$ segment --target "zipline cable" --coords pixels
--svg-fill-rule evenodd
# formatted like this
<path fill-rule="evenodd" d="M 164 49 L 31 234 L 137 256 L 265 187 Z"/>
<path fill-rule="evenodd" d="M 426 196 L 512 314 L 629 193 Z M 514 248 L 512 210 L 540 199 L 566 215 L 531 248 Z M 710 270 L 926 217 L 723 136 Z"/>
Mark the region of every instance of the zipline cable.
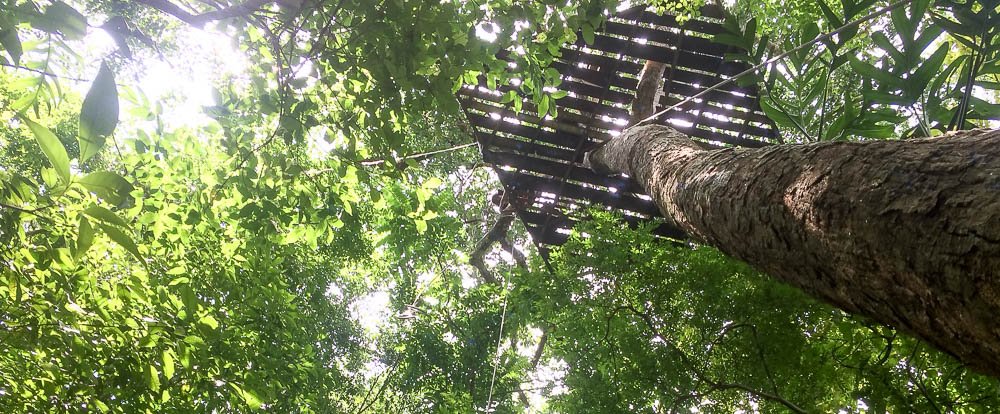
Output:
<path fill-rule="evenodd" d="M 510 263 L 507 270 L 507 276 L 504 280 L 503 287 L 503 298 L 500 324 L 498 330 L 498 337 L 496 351 L 493 360 L 493 368 L 491 377 L 487 403 L 486 408 L 486 412 L 494 412 L 492 407 L 494 387 L 498 368 L 503 337 L 503 329 L 505 324 L 505 320 L 507 312 L 508 291 L 514 263 Z M 513 258 L 513 252 L 515 248 L 515 244 L 513 239 L 510 244 L 509 254 Z"/>

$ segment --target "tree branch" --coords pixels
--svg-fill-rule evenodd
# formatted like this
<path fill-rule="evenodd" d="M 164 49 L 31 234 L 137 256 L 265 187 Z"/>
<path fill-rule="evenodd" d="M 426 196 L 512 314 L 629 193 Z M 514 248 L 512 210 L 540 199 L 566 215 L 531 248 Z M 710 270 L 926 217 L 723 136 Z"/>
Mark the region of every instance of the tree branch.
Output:
<path fill-rule="evenodd" d="M 638 84 L 635 96 L 631 104 L 629 121 L 628 126 L 633 125 L 653 114 L 658 100 L 662 92 L 663 82 L 663 77 L 666 67 L 666 63 L 659 62 L 651 60 L 647 60 L 640 73 Z"/>
<path fill-rule="evenodd" d="M 193 26 L 200 28 L 209 22 L 225 19 L 248 16 L 259 9 L 263 6 L 274 2 L 276 0 L 250 0 L 223 8 L 196 15 L 189 12 L 168 0 L 137 0 L 138 2 L 154 8 L 170 15 Z"/>
<path fill-rule="evenodd" d="M 491 228 L 480 240 L 473 251 L 470 258 L 469 263 L 478 270 L 481 278 L 484 282 L 492 284 L 498 283 L 498 279 L 487 268 L 484 261 L 485 256 L 494 244 L 505 238 L 513 222 L 515 217 L 512 211 L 503 211 Z"/>

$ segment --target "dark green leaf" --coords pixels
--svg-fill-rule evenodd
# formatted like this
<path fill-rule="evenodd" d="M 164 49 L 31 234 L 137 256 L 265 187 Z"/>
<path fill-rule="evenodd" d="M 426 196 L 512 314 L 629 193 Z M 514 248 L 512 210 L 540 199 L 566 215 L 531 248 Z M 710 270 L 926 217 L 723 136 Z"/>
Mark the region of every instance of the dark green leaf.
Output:
<path fill-rule="evenodd" d="M 101 223 L 99 226 L 112 240 L 121 246 L 138 260 L 143 261 L 144 260 L 132 238 L 119 228 Z"/>
<path fill-rule="evenodd" d="M 907 94 L 911 96 L 920 95 L 930 83 L 934 76 L 939 71 L 950 48 L 950 43 L 945 42 L 926 60 L 919 67 L 908 80 L 906 86 Z"/>
<path fill-rule="evenodd" d="M 594 44 L 595 40 L 595 34 L 593 26 L 589 24 L 584 24 L 582 28 L 582 36 L 585 42 L 590 45 Z"/>
<path fill-rule="evenodd" d="M 114 205 L 119 205 L 128 197 L 133 188 L 129 182 L 116 173 L 108 171 L 99 171 L 90 174 L 78 180 L 87 190 L 96 194 L 101 198 Z"/>
<path fill-rule="evenodd" d="M 717 43 L 719 43 L 736 47 L 743 49 L 749 49 L 747 44 L 742 36 L 738 36 L 731 34 L 723 32 L 715 35 L 712 40 Z"/>
<path fill-rule="evenodd" d="M 92 205 L 85 209 L 84 213 L 89 216 L 103 222 L 126 228 L 128 227 L 125 221 L 113 212 L 103 207 Z"/>
<path fill-rule="evenodd" d="M 24 121 L 32 132 L 51 165 L 55 169 L 63 183 L 69 184 L 71 175 L 68 156 L 65 148 L 56 136 L 46 128 L 32 121 L 25 116 L 19 118 Z"/>
<path fill-rule="evenodd" d="M 796 124 L 786 112 L 770 102 L 771 98 L 765 98 L 760 100 L 760 104 L 763 111 L 767 116 L 773 120 L 780 126 L 787 128 L 797 128 Z"/>
<path fill-rule="evenodd" d="M 17 31 L 12 28 L 7 28 L 0 31 L 0 43 L 11 57 L 14 64 L 18 65 L 23 52 L 21 43 L 17 35 Z"/>
<path fill-rule="evenodd" d="M 915 104 L 915 99 L 911 97 L 906 97 L 896 94 L 881 91 L 867 90 L 862 92 L 863 99 L 874 103 L 888 105 L 892 105 L 909 106 Z"/>
<path fill-rule="evenodd" d="M 850 58 L 850 66 L 858 73 L 868 78 L 878 81 L 881 86 L 886 86 L 894 89 L 898 89 L 902 88 L 904 84 L 904 80 L 896 76 L 884 69 L 877 68 L 871 64 L 860 60 L 852 55 Z"/>
<path fill-rule="evenodd" d="M 118 122 L 119 112 L 118 94 L 113 72 L 108 68 L 107 64 L 103 63 L 93 84 L 88 92 L 83 104 L 80 116 L 80 134 L 79 138 L 80 150 L 80 163 L 84 162 L 100 151 L 104 144 L 107 137 L 112 134 Z"/>
<path fill-rule="evenodd" d="M 839 16 L 830 9 L 825 0 L 818 0 L 817 3 L 821 9 L 821 10 L 831 24 L 832 27 L 838 27 L 843 26 L 843 22 Z"/>
<path fill-rule="evenodd" d="M 56 1 L 46 8 L 43 14 L 32 16 L 30 20 L 33 27 L 50 33 L 60 33 L 68 39 L 73 40 L 81 39 L 86 35 L 87 23 L 85 16 L 72 7 L 61 1 Z"/>
<path fill-rule="evenodd" d="M 81 257 L 88 251 L 92 244 L 94 235 L 94 231 L 87 217 L 81 216 L 78 228 L 78 235 L 74 255 L 77 258 Z"/>
<path fill-rule="evenodd" d="M 900 63 L 904 62 L 904 56 L 886 36 L 883 32 L 876 32 L 872 34 L 873 42 L 892 57 L 893 61 Z"/>

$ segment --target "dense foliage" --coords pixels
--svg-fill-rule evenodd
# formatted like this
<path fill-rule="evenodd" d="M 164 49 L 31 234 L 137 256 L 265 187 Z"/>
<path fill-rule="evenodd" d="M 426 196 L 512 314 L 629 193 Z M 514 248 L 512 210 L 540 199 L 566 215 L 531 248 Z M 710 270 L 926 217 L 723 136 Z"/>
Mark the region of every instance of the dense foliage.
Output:
<path fill-rule="evenodd" d="M 607 214 L 597 213 L 547 265 L 535 254 L 523 269 L 497 248 L 488 257 L 502 284 L 481 283 L 468 263 L 469 252 L 497 215 L 486 200 L 496 182 L 479 162 L 453 93 L 466 81 L 505 85 L 513 76 L 546 114 L 558 96 L 559 72 L 547 69 L 564 42 L 590 39 L 618 2 L 418 1 L 282 1 L 216 21 L 165 7 L 166 2 L 0 0 L 0 118 L 0 189 L 0 412 L 240 412 L 264 409 L 280 412 L 570 412 L 759 411 L 990 412 L 1000 405 L 997 381 L 968 372 L 949 357 L 893 330 L 845 315 L 705 248 L 656 240 L 645 230 L 628 230 Z M 761 105 L 791 141 L 891 138 L 983 125 L 998 118 L 998 5 L 979 0 L 961 3 L 916 1 L 782 60 L 750 79 L 768 91 Z M 251 58 L 246 72 L 215 80 L 214 103 L 201 109 L 203 120 L 177 120 L 177 100 L 147 98 L 136 79 L 157 58 L 187 64 L 182 36 L 194 26 L 210 26 Z M 784 13 L 783 2 L 737 2 L 721 41 L 752 51 L 736 58 L 758 63 L 886 5 L 846 0 Z M 656 2 L 658 9 L 690 13 L 698 2 Z M 112 40 L 111 48 L 89 47 L 103 34 Z M 515 245 L 530 251 L 530 243 L 519 233 Z M 200 13 L 217 9 L 202 1 Z"/>

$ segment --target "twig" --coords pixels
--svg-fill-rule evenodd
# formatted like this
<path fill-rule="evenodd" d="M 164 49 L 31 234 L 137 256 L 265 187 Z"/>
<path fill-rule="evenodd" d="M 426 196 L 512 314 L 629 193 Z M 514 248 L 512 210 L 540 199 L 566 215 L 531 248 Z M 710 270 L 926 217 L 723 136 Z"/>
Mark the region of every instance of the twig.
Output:
<path fill-rule="evenodd" d="M 419 161 L 430 157 L 439 154 L 458 150 L 477 145 L 477 142 L 472 142 L 454 146 L 447 148 L 409 155 L 403 156 L 396 161 L 397 163 L 402 161 L 411 160 Z M 366 159 L 360 161 L 360 164 L 364 166 L 373 166 L 382 165 L 388 161 L 384 159 Z"/>
<path fill-rule="evenodd" d="M 19 70 L 23 70 L 55 78 L 59 78 L 69 80 L 80 82 L 90 82 L 91 80 L 80 78 L 61 75 L 46 71 L 38 69 L 31 68 L 19 65 L 15 65 L 7 63 L 0 62 L 0 66 L 7 67 Z"/>

